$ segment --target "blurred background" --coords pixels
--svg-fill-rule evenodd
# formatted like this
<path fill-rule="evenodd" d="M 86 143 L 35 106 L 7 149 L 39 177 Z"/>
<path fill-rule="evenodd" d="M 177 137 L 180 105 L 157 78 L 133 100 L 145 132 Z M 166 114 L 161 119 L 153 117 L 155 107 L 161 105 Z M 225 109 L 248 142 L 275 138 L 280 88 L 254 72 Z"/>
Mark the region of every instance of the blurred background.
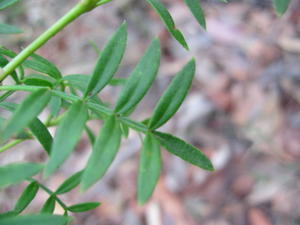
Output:
<path fill-rule="evenodd" d="M 129 24 L 129 37 L 127 50 L 117 76 L 122 77 L 128 76 L 154 36 L 159 36 L 162 46 L 162 59 L 158 77 L 147 96 L 132 116 L 135 120 L 142 120 L 150 116 L 155 104 L 175 73 L 193 56 L 197 61 L 197 72 L 190 92 L 178 113 L 162 129 L 181 137 L 205 152 L 215 164 L 216 172 L 206 172 L 182 161 L 162 149 L 163 161 L 163 172 L 151 200 L 144 207 L 138 206 L 136 199 L 136 178 L 141 144 L 137 133 L 131 131 L 128 139 L 124 140 L 117 158 L 105 177 L 86 193 L 79 193 L 78 188 L 61 198 L 69 205 L 85 201 L 99 201 L 103 204 L 92 212 L 76 214 L 72 225 L 292 225 L 300 224 L 300 165 L 300 1 L 293 0 L 287 13 L 281 18 L 276 17 L 270 0 L 238 0 L 225 4 L 215 0 L 202 1 L 207 21 L 207 32 L 201 28 L 181 0 L 164 0 L 177 25 L 183 32 L 192 51 L 188 52 L 169 36 L 156 13 L 142 0 L 115 0 L 80 18 L 48 42 L 38 53 L 54 62 L 65 75 L 71 74 L 90 73 L 96 61 L 95 45 L 101 49 L 110 36 L 125 19 Z M 74 0 L 25 0 L 0 14 L 1 21 L 16 25 L 22 28 L 25 32 L 19 35 L 1 36 L 1 44 L 18 51 L 25 46 L 72 7 L 78 1 Z M 66 178 L 84 167 L 91 150 L 88 139 L 84 136 L 73 154 L 59 171 L 49 180 L 41 182 L 54 189 Z M 27 141 L 2 154 L 0 160 L 1 164 L 24 160 L 31 161 L 42 161 L 46 158 L 39 144 L 33 141 Z M 25 185 L 15 186 L 0 192 L 0 212 L 11 210 Z M 27 213 L 39 211 L 48 195 L 39 190 L 38 196 L 27 209 Z M 106 87 L 100 97 L 113 104 L 120 89 L 115 87 Z M 101 121 L 92 121 L 88 123 L 96 133 L 101 126 Z M 64 213 L 58 205 L 55 213 Z"/>

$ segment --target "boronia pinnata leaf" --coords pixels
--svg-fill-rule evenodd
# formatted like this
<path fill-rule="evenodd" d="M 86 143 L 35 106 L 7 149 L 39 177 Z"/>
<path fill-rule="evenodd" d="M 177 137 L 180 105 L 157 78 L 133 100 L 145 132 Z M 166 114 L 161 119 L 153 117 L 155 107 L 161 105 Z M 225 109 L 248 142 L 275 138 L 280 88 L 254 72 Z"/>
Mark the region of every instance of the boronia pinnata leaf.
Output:
<path fill-rule="evenodd" d="M 54 195 L 51 195 L 47 200 L 43 206 L 41 210 L 41 213 L 46 214 L 53 214 L 53 213 L 55 209 L 56 199 Z"/>
<path fill-rule="evenodd" d="M 120 145 L 121 137 L 122 133 L 121 132 L 119 121 L 116 120 L 115 116 L 110 116 L 105 122 L 93 146 L 93 150 L 83 174 L 81 184 L 81 189 L 84 190 L 88 189 L 92 185 L 98 181 L 105 173 L 115 157 Z"/>
<path fill-rule="evenodd" d="M 13 163 L 0 167 L 0 178 L 1 176 L 0 183 L 0 187 L 5 187 L 10 185 L 15 184 L 33 176 L 40 172 L 42 168 L 42 164 L 32 163 Z"/>
<path fill-rule="evenodd" d="M 88 110 L 87 106 L 84 102 L 79 100 L 71 105 L 71 106 L 59 125 L 56 132 L 52 145 L 51 151 L 50 158 L 45 168 L 44 173 L 45 177 L 47 177 L 57 170 L 57 169 L 66 159 L 70 155 L 79 139 L 84 128 L 86 122 L 88 118 Z"/>
<path fill-rule="evenodd" d="M 0 3 L 0 10 L 2 10 L 20 1 L 21 0 L 1 0 Z"/>
<path fill-rule="evenodd" d="M 121 92 L 116 104 L 115 112 L 122 114 L 126 114 L 132 111 L 145 95 L 148 90 L 151 86 L 156 76 L 159 67 L 160 61 L 160 45 L 158 39 L 154 39 L 146 51 L 146 52 L 137 65 L 132 73 L 127 80 L 127 81 Z"/>
<path fill-rule="evenodd" d="M 101 52 L 98 59 L 91 78 L 87 88 L 84 95 L 85 97 L 89 96 L 93 96 L 103 89 L 110 81 L 117 70 L 122 59 L 125 51 L 127 39 L 127 26 L 124 22 L 118 29 L 113 36 L 109 41 Z"/>
<path fill-rule="evenodd" d="M 158 140 L 150 133 L 148 133 L 143 141 L 143 145 L 140 158 L 138 177 L 137 194 L 138 202 L 143 205 L 151 196 L 154 190 L 160 175 L 161 169 L 161 163 L 160 146 Z"/>
<path fill-rule="evenodd" d="M 82 175 L 83 171 L 79 171 L 71 176 L 67 179 L 59 186 L 55 192 L 58 196 L 58 194 L 63 194 L 70 191 L 76 187 L 77 186 L 78 186 L 81 180 Z"/>
<path fill-rule="evenodd" d="M 4 127 L 0 133 L 0 139 L 2 142 L 5 141 L 11 137 L 12 135 L 17 133 L 30 124 L 40 113 L 48 103 L 50 99 L 51 95 L 48 89 L 39 89 L 28 96 L 16 109 L 12 116 L 8 122 Z"/>
<path fill-rule="evenodd" d="M 205 29 L 206 29 L 206 22 L 204 12 L 200 4 L 200 0 L 185 0 L 186 5 L 188 6 L 193 15 L 201 26 Z"/>
<path fill-rule="evenodd" d="M 37 214 L 33 215 L 24 215 L 20 216 L 10 217 L 3 219 L 1 219 L 1 225 L 66 225 L 64 224 L 68 223 L 69 219 L 67 216 L 62 216 L 46 214 Z"/>
<path fill-rule="evenodd" d="M 152 116 L 149 122 L 149 129 L 155 129 L 161 126 L 165 123 L 175 114 L 182 103 L 184 99 L 187 94 L 192 82 L 195 72 L 195 60 L 193 59 L 186 64 L 180 72 L 178 72 L 160 99 L 155 108 Z"/>
<path fill-rule="evenodd" d="M 290 1 L 291 0 L 273 0 L 273 5 L 276 11 L 280 16 L 284 14 L 288 8 Z"/>
<path fill-rule="evenodd" d="M 193 146 L 180 139 L 179 138 L 167 133 L 165 133 L 154 131 L 153 133 L 163 147 L 164 147 L 171 153 L 190 163 L 199 167 L 206 170 L 213 171 L 214 169 L 212 164 L 210 160 L 199 150 Z"/>
<path fill-rule="evenodd" d="M 5 24 L 0 23 L 0 34 L 15 34 L 22 33 L 22 30 L 17 27 L 11 25 Z"/>
<path fill-rule="evenodd" d="M 101 203 L 97 202 L 85 202 L 83 203 L 82 203 L 74 205 L 68 207 L 68 210 L 72 212 L 83 212 L 95 209 L 96 208 L 99 206 L 100 206 Z"/>
<path fill-rule="evenodd" d="M 180 30 L 176 29 L 176 27 L 174 21 L 172 17 L 168 11 L 162 3 L 158 0 L 147 0 L 147 1 L 155 10 L 159 15 L 162 20 L 166 26 L 167 29 L 171 34 L 184 48 L 188 50 L 189 48 L 187 44 L 183 35 Z"/>
<path fill-rule="evenodd" d="M 31 182 L 25 189 L 22 194 L 19 198 L 14 208 L 14 211 L 21 213 L 32 201 L 36 195 L 39 189 L 39 185 L 38 183 L 34 181 L 35 182 Z"/>

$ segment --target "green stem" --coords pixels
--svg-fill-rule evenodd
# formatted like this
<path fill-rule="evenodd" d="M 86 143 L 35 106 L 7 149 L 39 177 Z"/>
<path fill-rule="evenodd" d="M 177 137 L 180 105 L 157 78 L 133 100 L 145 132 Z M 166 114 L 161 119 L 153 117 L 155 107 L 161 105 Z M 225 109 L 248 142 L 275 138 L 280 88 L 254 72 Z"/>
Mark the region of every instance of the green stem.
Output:
<path fill-rule="evenodd" d="M 11 148 L 24 141 L 26 140 L 24 139 L 18 139 L 14 140 L 8 143 L 0 148 L 0 153 L 5 151 Z"/>
<path fill-rule="evenodd" d="M 33 53 L 43 45 L 65 27 L 81 15 L 89 10 L 91 10 L 86 6 L 88 5 L 81 3 L 83 2 L 80 2 L 59 20 L 51 27 L 42 34 L 28 46 L 2 69 L 3 70 L 1 75 L 0 76 L 0 82 L 1 82 L 11 73 L 23 62 Z"/>
<path fill-rule="evenodd" d="M 65 211 L 68 211 L 68 208 L 58 196 L 57 198 L 57 194 L 56 196 L 55 192 L 52 191 L 48 188 L 39 182 L 35 179 L 31 178 L 26 179 L 31 182 L 33 182 L 33 181 L 37 183 L 40 187 L 41 188 L 51 196 L 54 196 L 55 198 L 55 199 Z"/>

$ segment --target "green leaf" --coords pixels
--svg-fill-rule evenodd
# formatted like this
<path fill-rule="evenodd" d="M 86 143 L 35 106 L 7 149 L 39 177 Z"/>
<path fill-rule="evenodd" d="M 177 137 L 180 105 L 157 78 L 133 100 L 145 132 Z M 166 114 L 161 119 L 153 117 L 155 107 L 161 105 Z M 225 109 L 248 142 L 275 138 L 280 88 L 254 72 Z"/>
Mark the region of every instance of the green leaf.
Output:
<path fill-rule="evenodd" d="M 49 197 L 43 206 L 41 210 L 41 213 L 46 214 L 53 214 L 53 213 L 55 209 L 56 199 L 54 195 L 53 195 Z"/>
<path fill-rule="evenodd" d="M 20 1 L 21 0 L 0 0 L 0 10 L 2 10 Z"/>
<path fill-rule="evenodd" d="M 18 200 L 15 206 L 14 211 L 21 213 L 32 201 L 35 197 L 39 189 L 39 185 L 37 182 L 33 182 L 29 184 L 23 192 L 19 199 Z"/>
<path fill-rule="evenodd" d="M 0 34 L 15 34 L 22 33 L 22 30 L 16 27 L 11 25 L 5 24 L 0 23 Z"/>
<path fill-rule="evenodd" d="M 5 187 L 14 184 L 18 183 L 26 179 L 39 173 L 42 168 L 42 164 L 32 163 L 12 163 L 14 164 L 10 164 L 0 167 L 0 178 L 1 176 L 0 183 L 0 187 Z"/>
<path fill-rule="evenodd" d="M 51 96 L 50 92 L 46 89 L 39 89 L 28 96 L 17 108 L 13 114 L 11 118 L 0 133 L 1 133 L 1 141 L 5 141 L 13 135 L 19 132 L 33 121 L 39 114 L 42 111 L 49 101 Z"/>
<path fill-rule="evenodd" d="M 32 225 L 62 225 L 66 224 L 69 220 L 69 218 L 65 216 L 52 215 L 46 214 L 37 214 L 35 215 L 25 215 L 13 217 L 6 218 L 1 220 L 0 224 L 3 225 L 25 225 L 23 224 Z"/>
<path fill-rule="evenodd" d="M 58 188 L 55 193 L 58 194 L 63 194 L 70 191 L 76 187 L 77 186 L 78 186 L 81 180 L 82 175 L 83 171 L 79 171 L 71 176 L 62 183 Z"/>
<path fill-rule="evenodd" d="M 74 212 L 83 212 L 87 211 L 92 210 L 98 207 L 101 203 L 97 202 L 86 202 L 84 203 L 73 205 L 69 207 L 68 208 L 69 211 Z"/>
<path fill-rule="evenodd" d="M 160 61 L 160 48 L 159 39 L 154 39 L 143 56 L 128 79 L 120 95 L 116 104 L 115 111 L 116 112 L 121 114 L 125 114 L 132 111 L 145 95 L 148 90 L 151 86 L 156 76 L 159 67 Z"/>
<path fill-rule="evenodd" d="M 84 190 L 88 189 L 92 185 L 98 181 L 105 173 L 115 157 L 120 145 L 121 137 L 121 131 L 120 126 L 118 122 L 114 116 L 110 116 L 105 122 L 93 146 L 93 150 L 83 174 L 81 185 L 81 189 Z"/>
<path fill-rule="evenodd" d="M 22 64 L 26 67 L 31 69 L 48 75 L 54 78 L 54 79 L 58 79 L 62 78 L 62 76 L 60 72 L 54 64 L 48 60 L 36 54 L 32 54 L 31 57 L 32 58 L 27 60 Z"/>
<path fill-rule="evenodd" d="M 85 130 L 92 145 L 93 143 L 94 145 L 95 137 L 95 136 L 92 130 L 86 125 L 85 128 Z"/>
<path fill-rule="evenodd" d="M 33 134 L 37 139 L 43 147 L 48 154 L 50 154 L 52 142 L 53 142 L 53 139 L 48 129 L 47 128 L 39 119 L 35 118 L 29 125 L 29 128 Z"/>
<path fill-rule="evenodd" d="M 161 159 L 159 142 L 156 139 L 151 133 L 148 133 L 145 138 L 143 143 L 143 147 L 141 153 L 140 161 L 139 165 L 138 182 L 137 194 L 139 203 L 144 204 L 151 196 L 153 192 L 159 178 L 161 170 Z"/>
<path fill-rule="evenodd" d="M 273 0 L 273 5 L 275 9 L 278 14 L 278 15 L 282 16 L 286 11 L 288 8 L 290 1 L 291 0 Z"/>
<path fill-rule="evenodd" d="M 40 86 L 53 87 L 56 81 L 50 77 L 45 76 L 40 74 L 33 74 L 26 76 L 23 81 L 25 85 Z"/>
<path fill-rule="evenodd" d="M 4 56 L 0 55 L 0 67 L 2 68 L 6 66 L 9 62 Z M 10 74 L 14 80 L 17 84 L 20 82 L 16 72 L 14 71 Z"/>
<path fill-rule="evenodd" d="M 184 48 L 188 50 L 189 48 L 182 33 L 177 29 L 176 28 L 174 21 L 170 14 L 164 5 L 158 0 L 147 0 L 147 1 L 155 10 L 159 15 L 162 20 L 166 26 L 166 27 L 171 34 Z"/>
<path fill-rule="evenodd" d="M 14 211 L 8 211 L 0 214 L 0 221 L 1 221 L 6 218 L 13 217 L 18 215 L 18 213 Z"/>
<path fill-rule="evenodd" d="M 129 134 L 129 128 L 126 124 L 121 121 L 120 124 L 121 131 L 124 137 L 127 138 L 128 138 Z"/>
<path fill-rule="evenodd" d="M 206 29 L 206 22 L 204 12 L 200 4 L 200 0 L 185 0 L 186 5 L 188 6 L 193 15 L 201 26 L 205 29 Z"/>
<path fill-rule="evenodd" d="M 52 96 L 49 103 L 49 107 L 51 116 L 54 117 L 58 116 L 59 113 L 62 105 L 62 99 L 60 97 L 56 96 Z"/>
<path fill-rule="evenodd" d="M 43 146 L 47 153 L 50 153 L 52 141 L 52 137 L 47 128 L 38 118 L 34 118 L 32 122 L 28 126 L 31 131 L 33 134 L 41 144 Z M 1 104 L 0 102 L 0 107 L 12 112 L 14 112 L 18 105 L 14 103 L 8 102 L 2 102 Z"/>
<path fill-rule="evenodd" d="M 109 83 L 110 85 L 114 86 L 125 85 L 127 81 L 127 78 L 112 78 Z"/>
<path fill-rule="evenodd" d="M 47 164 L 43 174 L 47 177 L 53 173 L 65 160 L 69 156 L 80 138 L 83 129 L 86 122 L 88 118 L 88 111 L 87 107 L 85 103 L 81 101 L 77 101 L 71 106 L 57 129 L 52 145 L 50 159 Z"/>
<path fill-rule="evenodd" d="M 173 154 L 190 163 L 206 170 L 213 171 L 214 169 L 212 164 L 210 160 L 199 150 L 193 146 L 178 138 L 170 134 L 159 132 L 154 132 L 154 134 L 159 141 L 161 145 L 165 147 L 169 152 Z"/>
<path fill-rule="evenodd" d="M 106 86 L 112 78 L 118 68 L 123 56 L 126 47 L 127 35 L 127 26 L 124 22 L 117 31 L 109 41 L 101 52 L 98 59 L 91 78 L 87 88 L 84 95 L 85 97 L 90 96 L 94 96 Z"/>
<path fill-rule="evenodd" d="M 154 110 L 154 112 L 149 122 L 149 129 L 155 129 L 161 126 L 165 123 L 175 114 L 182 103 L 192 83 L 193 78 L 195 73 L 195 60 L 190 60 L 184 67 L 181 71 L 177 73 L 177 74 L 163 95 L 160 99 Z"/>
<path fill-rule="evenodd" d="M 91 76 L 82 74 L 71 74 L 73 75 L 68 75 L 63 77 L 64 80 L 67 81 L 68 86 L 74 87 L 82 92 L 84 92 L 87 88 L 88 85 L 91 78 Z"/>

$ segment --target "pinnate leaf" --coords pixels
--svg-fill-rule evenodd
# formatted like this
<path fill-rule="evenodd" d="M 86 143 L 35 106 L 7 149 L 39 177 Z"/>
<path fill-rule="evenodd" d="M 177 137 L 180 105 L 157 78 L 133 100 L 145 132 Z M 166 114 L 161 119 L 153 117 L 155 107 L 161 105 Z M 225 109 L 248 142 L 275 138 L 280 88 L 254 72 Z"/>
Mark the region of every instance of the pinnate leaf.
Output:
<path fill-rule="evenodd" d="M 14 164 L 10 164 L 0 167 L 0 178 L 1 176 L 0 183 L 0 187 L 5 187 L 10 185 L 15 184 L 24 180 L 39 173 L 42 168 L 42 164 L 32 163 L 12 163 Z"/>
<path fill-rule="evenodd" d="M 1 220 L 0 224 L 3 225 L 49 225 L 62 225 L 66 224 L 69 220 L 69 218 L 65 216 L 52 215 L 48 214 L 37 214 L 35 215 L 25 215 L 13 217 L 6 218 Z"/>
<path fill-rule="evenodd" d="M 46 89 L 39 89 L 28 96 L 16 109 L 11 118 L 8 122 L 4 127 L 0 133 L 0 137 L 1 141 L 5 141 L 9 138 L 14 134 L 19 132 L 33 121 L 39 114 L 42 111 L 49 101 L 51 96 L 50 92 Z"/>
<path fill-rule="evenodd" d="M 89 96 L 93 96 L 103 89 L 110 81 L 117 70 L 122 59 L 126 47 L 127 37 L 127 26 L 124 22 L 115 33 L 109 41 L 101 52 L 98 59 L 91 78 L 89 82 L 86 90 L 84 95 L 85 97 Z"/>
<path fill-rule="evenodd" d="M 169 134 L 155 131 L 154 134 L 162 146 L 163 146 L 171 153 L 190 163 L 206 170 L 210 171 L 214 170 L 213 166 L 210 160 L 199 150 L 193 146 L 178 138 Z"/>
<path fill-rule="evenodd" d="M 29 184 L 23 192 L 19 199 L 18 200 L 15 206 L 14 211 L 20 213 L 29 205 L 36 195 L 39 189 L 39 185 L 38 183 L 34 181 Z"/>
<path fill-rule="evenodd" d="M 49 197 L 43 206 L 41 210 L 41 213 L 47 214 L 51 214 L 53 213 L 55 209 L 56 199 L 54 195 L 53 195 Z"/>
<path fill-rule="evenodd" d="M 0 10 L 2 10 L 20 1 L 21 0 L 0 0 Z"/>
<path fill-rule="evenodd" d="M 128 79 L 118 99 L 115 109 L 115 111 L 121 114 L 125 114 L 131 111 L 141 100 L 145 95 L 148 90 L 151 86 L 156 76 L 159 67 L 160 61 L 160 47 L 159 40 L 155 39 L 151 43 L 146 52 Z"/>
<path fill-rule="evenodd" d="M 288 8 L 290 1 L 291 0 L 273 0 L 273 5 L 276 11 L 280 16 L 284 14 Z"/>
<path fill-rule="evenodd" d="M 88 110 L 86 105 L 84 102 L 79 100 L 71 106 L 59 125 L 55 134 L 51 149 L 51 153 L 50 158 L 48 162 L 44 171 L 44 175 L 47 177 L 53 173 L 65 160 L 70 154 L 74 148 L 79 139 L 84 128 L 86 122 L 88 118 Z"/>
<path fill-rule="evenodd" d="M 55 193 L 58 194 L 62 194 L 70 191 L 75 188 L 75 187 L 79 185 L 83 171 L 79 171 L 71 176 L 62 183 L 57 189 Z"/>
<path fill-rule="evenodd" d="M 200 4 L 200 0 L 185 0 L 186 5 L 188 6 L 193 15 L 201 26 L 205 29 L 206 29 L 206 22 L 204 12 Z"/>
<path fill-rule="evenodd" d="M 181 71 L 177 74 L 160 99 L 155 108 L 152 116 L 149 122 L 149 129 L 155 129 L 161 126 L 165 123 L 175 114 L 182 103 L 191 85 L 195 72 L 195 62 L 196 61 L 192 60 L 187 63 Z"/>
<path fill-rule="evenodd" d="M 68 210 L 72 212 L 83 212 L 87 211 L 92 210 L 98 207 L 101 203 L 97 202 L 84 202 L 86 203 L 82 203 L 70 206 L 69 208 L 68 206 Z"/>
<path fill-rule="evenodd" d="M 151 196 L 159 178 L 161 170 L 161 161 L 160 148 L 158 140 L 150 133 L 148 133 L 145 138 L 143 142 L 143 147 L 141 153 L 139 168 L 138 179 L 138 187 L 137 192 L 139 204 L 144 204 Z"/>
<path fill-rule="evenodd" d="M 43 57 L 36 54 L 32 54 L 31 57 L 31 59 L 26 60 L 22 65 L 33 70 L 46 74 L 54 78 L 55 79 L 60 79 L 62 76 L 60 72 L 56 66 L 51 62 Z"/>
<path fill-rule="evenodd" d="M 166 26 L 166 27 L 171 34 L 184 48 L 188 50 L 189 48 L 182 33 L 177 29 L 176 28 L 174 21 L 170 14 L 163 4 L 158 0 L 147 0 L 147 1 L 155 10 L 159 15 L 162 20 Z"/>
<path fill-rule="evenodd" d="M 93 150 L 83 174 L 82 178 L 81 187 L 82 190 L 86 190 L 88 188 L 100 179 L 105 173 L 115 157 L 120 145 L 121 137 L 121 131 L 119 123 L 114 116 L 110 116 L 105 122 L 93 146 Z"/>
<path fill-rule="evenodd" d="M 0 23 L 0 34 L 15 34 L 22 33 L 22 30 L 14 26 L 6 24 Z"/>

